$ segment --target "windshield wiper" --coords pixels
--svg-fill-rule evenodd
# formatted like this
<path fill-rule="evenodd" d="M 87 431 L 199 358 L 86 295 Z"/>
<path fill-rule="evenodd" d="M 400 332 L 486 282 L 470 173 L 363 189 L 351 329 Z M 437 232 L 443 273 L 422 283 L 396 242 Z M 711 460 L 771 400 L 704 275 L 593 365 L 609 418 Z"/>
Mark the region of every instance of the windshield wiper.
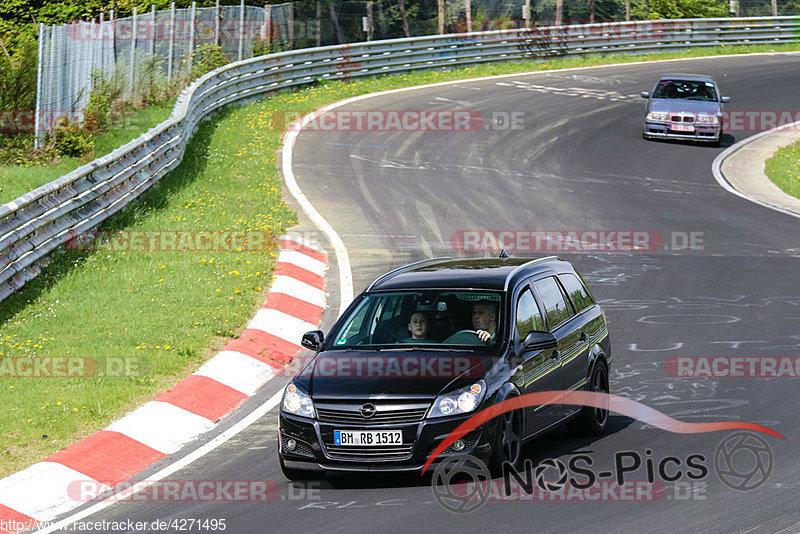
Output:
<path fill-rule="evenodd" d="M 406 347 L 399 347 L 385 348 L 381 350 L 388 352 L 395 352 L 400 351 L 404 352 L 413 351 L 425 351 L 448 352 L 474 351 L 476 349 L 470 347 L 460 348 L 431 347 L 428 345 L 413 345 Z"/>

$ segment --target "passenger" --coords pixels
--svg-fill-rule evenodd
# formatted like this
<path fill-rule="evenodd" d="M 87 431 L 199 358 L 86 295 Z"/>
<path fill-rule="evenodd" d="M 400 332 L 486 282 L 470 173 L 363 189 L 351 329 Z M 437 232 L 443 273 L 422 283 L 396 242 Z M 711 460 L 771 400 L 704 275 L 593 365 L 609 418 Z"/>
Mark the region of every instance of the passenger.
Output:
<path fill-rule="evenodd" d="M 408 329 L 411 335 L 411 337 L 402 340 L 402 343 L 436 343 L 438 342 L 427 337 L 429 325 L 428 319 L 425 313 L 420 311 L 417 311 L 411 315 L 408 324 Z"/>
<path fill-rule="evenodd" d="M 484 343 L 488 344 L 493 341 L 496 333 L 497 325 L 497 305 L 493 302 L 485 299 L 476 302 L 473 308 L 472 317 L 473 326 L 477 333 L 479 339 Z"/>
<path fill-rule="evenodd" d="M 442 340 L 450 336 L 458 330 L 458 317 L 457 313 L 458 305 L 458 298 L 454 295 L 450 294 L 437 303 L 437 309 L 429 334 L 433 339 Z"/>

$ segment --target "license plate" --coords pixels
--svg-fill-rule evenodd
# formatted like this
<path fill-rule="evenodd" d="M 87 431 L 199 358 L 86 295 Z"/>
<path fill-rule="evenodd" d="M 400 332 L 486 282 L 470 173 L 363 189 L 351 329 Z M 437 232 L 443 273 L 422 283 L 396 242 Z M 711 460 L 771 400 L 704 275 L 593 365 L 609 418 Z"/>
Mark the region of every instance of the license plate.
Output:
<path fill-rule="evenodd" d="M 366 431 L 352 431 L 334 430 L 334 445 L 341 446 L 374 446 L 397 445 L 402 445 L 403 441 L 402 431 L 398 430 Z"/>
<path fill-rule="evenodd" d="M 683 132 L 694 132 L 695 130 L 694 126 L 690 125 L 675 124 L 670 127 L 672 131 Z"/>

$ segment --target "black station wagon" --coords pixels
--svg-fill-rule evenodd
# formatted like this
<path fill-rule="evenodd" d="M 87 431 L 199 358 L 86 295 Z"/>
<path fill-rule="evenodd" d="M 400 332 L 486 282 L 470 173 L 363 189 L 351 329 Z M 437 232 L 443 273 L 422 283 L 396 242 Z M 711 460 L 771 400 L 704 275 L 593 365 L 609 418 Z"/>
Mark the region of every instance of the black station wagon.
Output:
<path fill-rule="evenodd" d="M 302 345 L 317 352 L 286 387 L 280 408 L 279 457 L 284 474 L 290 479 L 309 478 L 333 471 L 417 471 L 453 429 L 479 411 L 501 401 L 532 392 L 574 390 L 609 392 L 610 343 L 604 314 L 572 264 L 554 257 L 535 259 L 434 259 L 411 264 L 382 275 L 357 297 L 337 321 L 326 338 L 320 330 L 304 334 Z M 485 423 L 451 445 L 437 460 L 456 454 L 472 454 L 487 461 L 495 471 L 505 462 L 519 463 L 523 442 L 563 422 L 579 433 L 598 434 L 605 430 L 609 413 L 604 409 L 556 404 L 550 404 L 510 411 Z"/>

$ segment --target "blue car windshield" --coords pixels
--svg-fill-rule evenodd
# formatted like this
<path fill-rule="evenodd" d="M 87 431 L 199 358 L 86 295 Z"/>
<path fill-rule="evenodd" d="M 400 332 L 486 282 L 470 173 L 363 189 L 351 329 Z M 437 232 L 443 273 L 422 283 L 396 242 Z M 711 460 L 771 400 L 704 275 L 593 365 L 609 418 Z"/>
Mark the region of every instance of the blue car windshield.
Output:
<path fill-rule="evenodd" d="M 672 99 L 679 99 L 714 102 L 718 101 L 717 92 L 713 83 L 705 81 L 685 80 L 672 80 L 664 79 L 659 81 L 651 98 Z"/>
<path fill-rule="evenodd" d="M 451 347 L 487 348 L 501 345 L 501 311 L 503 307 L 502 294 L 498 292 L 470 290 L 418 290 L 373 293 L 364 296 L 341 323 L 341 327 L 332 333 L 332 343 L 329 348 L 333 350 L 362 347 L 379 347 L 383 349 L 411 350 L 415 348 L 433 350 Z"/>

